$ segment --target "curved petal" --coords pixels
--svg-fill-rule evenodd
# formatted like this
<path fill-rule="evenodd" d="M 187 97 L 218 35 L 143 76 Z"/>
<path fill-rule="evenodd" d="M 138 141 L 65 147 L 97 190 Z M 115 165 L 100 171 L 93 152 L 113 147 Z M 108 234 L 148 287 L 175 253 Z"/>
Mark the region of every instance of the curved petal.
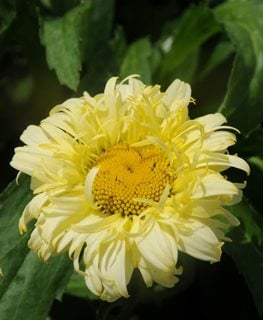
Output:
<path fill-rule="evenodd" d="M 167 89 L 165 93 L 165 95 L 163 99 L 164 103 L 168 106 L 172 106 L 174 111 L 179 107 L 184 106 L 188 106 L 191 96 L 191 89 L 190 85 L 178 79 L 175 79 L 170 85 Z"/>
<path fill-rule="evenodd" d="M 180 239 L 179 246 L 180 250 L 198 259 L 208 261 L 214 262 L 220 260 L 221 252 L 221 247 L 223 243 L 219 241 L 215 235 L 210 228 L 203 224 L 197 221 L 187 224 L 192 230 L 187 232 L 181 231 L 180 234 Z"/>

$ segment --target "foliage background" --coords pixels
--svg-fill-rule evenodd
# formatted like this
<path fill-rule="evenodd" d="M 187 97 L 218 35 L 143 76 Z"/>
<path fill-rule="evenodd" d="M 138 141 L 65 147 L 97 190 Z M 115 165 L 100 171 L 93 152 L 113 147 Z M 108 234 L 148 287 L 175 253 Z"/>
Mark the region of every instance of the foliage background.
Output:
<path fill-rule="evenodd" d="M 262 188 L 263 174 L 263 93 L 263 0 L 194 1 L 180 0 L 63 0 L 0 0 L 0 156 L 1 175 L 0 186 L 2 190 L 17 174 L 9 165 L 14 147 L 20 144 L 19 136 L 28 124 L 37 123 L 46 116 L 51 107 L 70 97 L 81 95 L 85 89 L 94 95 L 102 90 L 107 79 L 113 75 L 125 76 L 134 73 L 140 74 L 143 81 L 148 84 L 158 83 L 165 89 L 173 79 L 178 78 L 190 82 L 197 105 L 189 109 L 192 117 L 219 111 L 227 117 L 229 125 L 239 128 L 238 143 L 232 150 L 248 161 L 251 167 L 251 175 L 247 178 L 236 172 L 231 173 L 235 181 L 248 180 L 243 202 L 231 208 L 241 221 L 241 226 L 230 233 L 234 241 L 225 245 L 221 262 L 213 265 L 180 256 L 186 266 L 185 275 L 174 289 L 163 289 L 158 286 L 148 289 L 143 288 L 135 275 L 130 289 L 133 293 L 131 299 L 122 299 L 112 304 L 97 300 L 85 288 L 81 279 L 72 274 L 71 264 L 67 256 L 61 256 L 52 260 L 48 265 L 43 264 L 26 246 L 28 235 L 19 236 L 17 222 L 25 204 L 31 199 L 27 177 L 21 177 L 19 188 L 12 182 L 0 197 L 0 265 L 4 275 L 0 280 L 0 319 L 54 320 L 67 319 L 161 319 L 166 311 L 171 311 L 171 318 L 221 319 L 222 317 L 244 319 L 261 319 L 263 314 Z"/>

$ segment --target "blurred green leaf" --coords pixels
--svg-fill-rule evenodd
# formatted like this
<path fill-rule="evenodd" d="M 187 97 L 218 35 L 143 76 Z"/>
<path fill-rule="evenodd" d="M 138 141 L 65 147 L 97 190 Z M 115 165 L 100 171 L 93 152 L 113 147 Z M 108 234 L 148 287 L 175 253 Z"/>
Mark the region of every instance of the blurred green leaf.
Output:
<path fill-rule="evenodd" d="M 249 204 L 245 199 L 240 203 L 229 208 L 230 211 L 241 220 L 241 226 L 232 230 L 230 236 L 234 241 L 230 243 L 226 243 L 223 247 L 227 254 L 231 256 L 235 263 L 239 272 L 243 274 L 254 298 L 255 303 L 257 307 L 259 315 L 263 315 L 263 276 L 263 246 L 262 248 L 263 239 L 262 226 L 263 228 L 262 218 Z"/>
<path fill-rule="evenodd" d="M 219 25 L 215 20 L 212 11 L 204 5 L 190 7 L 181 18 L 175 28 L 174 34 L 171 39 L 170 37 L 166 38 L 171 42 L 171 48 L 166 48 L 164 54 L 160 68 L 157 75 L 165 85 L 171 82 L 176 77 L 180 77 L 184 80 L 184 76 L 182 73 L 178 74 L 178 69 L 180 65 L 184 63 L 186 73 L 188 64 L 194 57 L 192 56 L 197 56 L 199 47 L 213 35 L 220 31 Z"/>
<path fill-rule="evenodd" d="M 216 45 L 211 54 L 206 62 L 205 66 L 201 71 L 200 69 L 200 74 L 198 75 L 198 79 L 206 77 L 211 71 L 217 67 L 223 62 L 232 54 L 234 53 L 234 48 L 230 41 L 221 41 L 216 44 Z"/>
<path fill-rule="evenodd" d="M 47 61 L 50 69 L 54 69 L 61 84 L 67 85 L 71 89 L 76 90 L 79 83 L 81 64 L 81 40 L 83 29 L 83 21 L 86 19 L 91 7 L 91 2 L 85 2 L 85 3 L 67 12 L 63 17 L 55 18 L 42 18 L 41 21 L 40 37 L 42 43 L 46 48 Z"/>
<path fill-rule="evenodd" d="M 249 158 L 248 157 L 248 162 L 252 164 L 258 168 L 259 170 L 263 171 L 263 156 L 253 156 Z"/>
<path fill-rule="evenodd" d="M 152 74 L 151 65 L 152 47 L 150 42 L 148 38 L 142 38 L 131 44 L 127 51 L 126 55 L 121 65 L 120 76 L 122 79 L 132 74 L 139 74 L 142 81 L 147 84 L 151 84 Z"/>
<path fill-rule="evenodd" d="M 126 52 L 126 43 L 122 28 L 117 28 L 113 37 L 110 41 L 106 42 L 102 49 L 97 51 L 96 55 L 91 57 L 89 60 L 87 71 L 82 78 L 80 84 L 78 92 L 82 95 L 82 92 L 88 89 L 90 94 L 96 94 L 104 89 L 105 83 L 111 76 L 119 75 L 119 71 L 121 62 Z"/>
<path fill-rule="evenodd" d="M 82 31 L 82 36 L 80 45 L 82 61 L 87 61 L 89 67 L 89 60 L 97 56 L 98 52 L 103 51 L 105 46 L 109 40 L 112 32 L 112 28 L 114 4 L 114 0 L 84 0 L 88 3 L 91 3 L 91 7 L 88 15 L 83 22 Z"/>
<path fill-rule="evenodd" d="M 29 179 L 23 175 L 19 180 L 19 187 L 13 182 L 3 193 L 0 197 L 0 246 L 1 250 L 0 257 L 0 265 L 3 275 L 0 279 L 0 320 L 16 319 L 39 320 L 45 320 L 54 298 L 60 294 L 68 279 L 72 271 L 72 266 L 68 257 L 64 255 L 53 259 L 47 264 L 43 263 L 33 252 L 28 250 L 27 242 L 30 233 L 21 236 L 18 231 L 18 221 L 25 206 L 30 200 L 32 196 L 29 190 Z"/>
<path fill-rule="evenodd" d="M 256 245 L 260 246 L 263 245 L 263 235 L 262 230 L 263 224 L 263 220 L 259 213 L 251 206 L 246 198 L 244 198 L 243 201 L 229 208 L 228 208 L 241 222 L 241 228 L 243 231 L 243 236 L 242 241 L 245 242 L 249 242 L 249 243 L 253 241 Z"/>
<path fill-rule="evenodd" d="M 44 6 L 45 8 L 51 10 L 49 9 L 53 9 L 52 8 L 53 1 L 51 0 L 40 0 L 40 4 Z"/>
<path fill-rule="evenodd" d="M 0 35 L 6 31 L 9 27 L 12 22 L 15 18 L 16 16 L 16 12 L 15 1 L 13 0 L 2 0 L 0 3 Z"/>
<path fill-rule="evenodd" d="M 248 1 L 233 0 L 223 4 L 215 9 L 215 15 L 219 22 L 223 24 L 229 37 L 235 46 L 237 51 L 237 55 L 228 84 L 228 90 L 222 105 L 219 109 L 228 119 L 231 124 L 239 128 L 241 131 L 246 132 L 252 129 L 260 123 L 263 119 L 263 97 L 262 93 L 263 81 L 263 18 L 263 2 L 254 0 Z"/>
<path fill-rule="evenodd" d="M 78 0 L 62 0 L 64 1 L 58 0 L 39 0 L 39 1 L 43 7 L 55 14 L 58 15 L 62 15 L 66 13 L 66 11 L 70 10 L 71 9 L 75 6 L 79 4 L 82 1 Z"/>
<path fill-rule="evenodd" d="M 250 201 L 256 209 L 260 212 L 262 211 L 262 189 L 261 187 L 263 179 L 263 128 L 259 127 L 251 131 L 245 136 L 243 136 L 236 147 L 236 151 L 242 154 L 246 159 L 251 167 L 251 173 L 247 179 L 247 186 L 245 190 L 246 194 L 249 198 Z"/>

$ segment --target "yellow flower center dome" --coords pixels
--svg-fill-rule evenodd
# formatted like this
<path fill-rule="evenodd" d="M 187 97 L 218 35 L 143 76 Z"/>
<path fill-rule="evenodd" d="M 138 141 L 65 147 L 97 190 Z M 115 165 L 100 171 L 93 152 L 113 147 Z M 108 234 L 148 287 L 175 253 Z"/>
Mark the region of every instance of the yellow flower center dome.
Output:
<path fill-rule="evenodd" d="M 118 144 L 105 151 L 98 159 L 99 170 L 93 184 L 93 194 L 97 205 L 101 208 L 104 213 L 109 214 L 120 213 L 124 215 L 136 215 L 143 211 L 148 206 L 147 201 L 159 201 L 167 185 L 171 184 L 174 178 L 171 172 L 170 163 L 165 153 L 158 148 L 151 145 L 140 147 L 132 147 L 127 144 Z"/>

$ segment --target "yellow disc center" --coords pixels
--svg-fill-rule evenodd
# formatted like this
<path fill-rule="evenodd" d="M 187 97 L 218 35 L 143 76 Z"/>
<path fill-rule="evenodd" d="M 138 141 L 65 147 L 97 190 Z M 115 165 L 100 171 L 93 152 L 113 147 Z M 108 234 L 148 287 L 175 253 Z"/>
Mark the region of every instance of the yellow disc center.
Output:
<path fill-rule="evenodd" d="M 170 168 L 170 164 L 164 152 L 154 146 L 132 147 L 125 144 L 120 144 L 110 148 L 102 154 L 98 160 L 99 170 L 95 178 L 93 185 L 93 194 L 96 202 L 103 212 L 109 214 L 120 213 L 126 215 L 130 215 L 139 214 L 148 206 L 144 201 L 136 200 L 137 198 L 151 200 L 158 202 L 164 191 L 165 187 L 173 181 Z"/>

